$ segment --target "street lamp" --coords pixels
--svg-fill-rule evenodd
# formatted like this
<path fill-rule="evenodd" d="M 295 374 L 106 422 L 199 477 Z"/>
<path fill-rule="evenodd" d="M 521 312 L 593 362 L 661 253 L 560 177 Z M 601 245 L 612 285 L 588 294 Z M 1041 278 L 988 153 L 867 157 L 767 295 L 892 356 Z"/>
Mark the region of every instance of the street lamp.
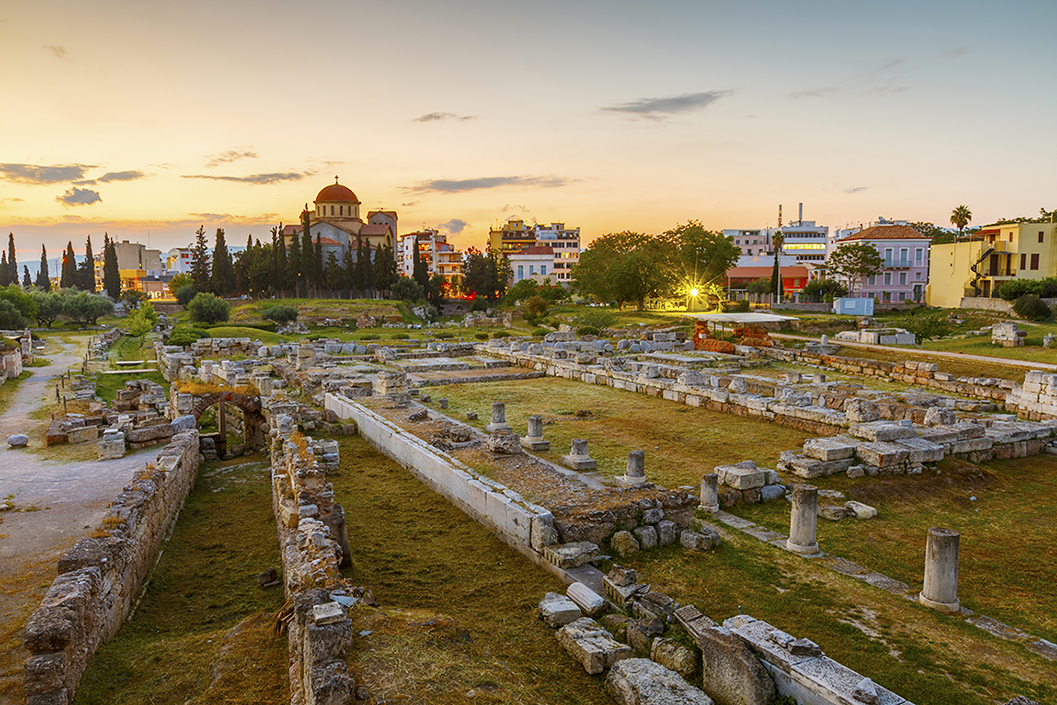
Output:
<path fill-rule="evenodd" d="M 690 312 L 693 312 L 693 304 L 694 300 L 698 297 L 699 292 L 696 287 L 689 290 L 689 295 L 688 308 Z"/>

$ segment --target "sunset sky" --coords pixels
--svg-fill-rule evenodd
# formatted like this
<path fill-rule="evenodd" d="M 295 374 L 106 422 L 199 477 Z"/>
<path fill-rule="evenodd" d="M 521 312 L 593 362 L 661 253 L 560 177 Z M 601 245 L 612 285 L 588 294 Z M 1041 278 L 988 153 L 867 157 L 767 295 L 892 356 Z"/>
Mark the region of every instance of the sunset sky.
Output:
<path fill-rule="evenodd" d="M 713 229 L 773 226 L 782 203 L 787 221 L 803 201 L 806 218 L 837 228 L 885 217 L 946 223 L 954 206 L 968 204 L 976 224 L 1057 208 L 1057 2 L 745 0 L 741 2 L 588 0 L 302 1 L 183 0 L 179 2 L 7 0 L 0 9 L 0 229 L 15 233 L 20 263 L 36 263 L 42 241 L 54 258 L 69 239 L 80 252 L 88 234 L 98 248 L 104 233 L 166 249 L 189 243 L 197 226 L 224 227 L 230 244 L 244 244 L 248 233 L 263 240 L 276 222 L 295 222 L 302 207 L 337 176 L 358 194 L 364 209 L 397 209 L 401 233 L 432 225 L 451 233 L 457 246 L 483 245 L 489 226 L 510 216 L 581 227 L 586 240 L 617 229 L 659 232 L 692 218 Z"/>

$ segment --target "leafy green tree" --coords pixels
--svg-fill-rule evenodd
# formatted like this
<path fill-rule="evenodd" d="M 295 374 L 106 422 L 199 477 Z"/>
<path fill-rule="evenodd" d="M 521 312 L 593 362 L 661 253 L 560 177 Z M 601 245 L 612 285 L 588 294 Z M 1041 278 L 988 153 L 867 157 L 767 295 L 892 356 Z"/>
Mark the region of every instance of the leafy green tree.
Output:
<path fill-rule="evenodd" d="M 635 302 L 639 311 L 645 308 L 645 299 L 668 293 L 678 280 L 678 251 L 672 238 L 654 236 L 627 231 L 605 235 L 595 240 L 588 249 L 581 253 L 578 264 L 573 269 L 574 280 L 581 292 L 603 301 L 614 301 L 621 307 L 628 302 Z"/>
<path fill-rule="evenodd" d="M 167 285 L 167 288 L 170 294 L 175 298 L 178 291 L 182 288 L 188 286 L 193 286 L 193 280 L 190 274 L 186 273 L 178 273 L 171 278 Z"/>
<path fill-rule="evenodd" d="M 529 297 L 525 303 L 525 321 L 534 326 L 546 315 L 549 306 L 544 298 L 538 295 L 534 295 Z"/>
<path fill-rule="evenodd" d="M 834 279 L 811 279 L 803 288 L 802 293 L 810 299 L 818 301 L 826 301 L 831 302 L 835 298 L 843 297 L 847 295 L 847 289 Z"/>
<path fill-rule="evenodd" d="M 412 278 L 404 276 L 400 276 L 397 282 L 392 287 L 392 296 L 397 299 L 411 302 L 415 302 L 423 298 L 423 292 L 421 286 Z"/>
<path fill-rule="evenodd" d="M 773 284 L 771 279 L 757 279 L 747 283 L 746 288 L 747 293 L 749 294 L 758 296 L 771 293 L 773 292 Z"/>
<path fill-rule="evenodd" d="M 84 261 L 78 266 L 77 270 L 78 288 L 91 293 L 95 293 L 96 289 L 95 270 L 95 260 L 92 247 L 90 235 L 86 239 L 86 252 Z"/>
<path fill-rule="evenodd" d="M 953 210 L 950 219 L 951 224 L 958 228 L 959 232 L 959 238 L 963 233 L 964 229 L 972 219 L 972 213 L 966 205 L 960 205 Z"/>
<path fill-rule="evenodd" d="M 147 294 L 140 290 L 136 289 L 128 289 L 121 293 L 120 299 L 125 302 L 129 309 L 134 311 L 138 309 L 143 301 L 147 299 Z M 151 304 L 151 310 L 153 313 L 153 307 Z"/>
<path fill-rule="evenodd" d="M 108 237 L 108 233 L 104 233 L 103 262 L 103 289 L 111 299 L 117 300 L 121 294 L 121 283 L 119 266 L 116 253 L 116 247 L 113 241 Z"/>
<path fill-rule="evenodd" d="M 872 276 L 880 272 L 884 261 L 876 248 L 865 242 L 840 244 L 831 254 L 828 261 L 830 272 L 839 277 L 843 277 L 848 283 L 849 288 L 854 291 L 857 285 L 861 290 L 862 278 Z"/>
<path fill-rule="evenodd" d="M 662 238 L 668 239 L 677 252 L 677 260 L 681 267 L 682 280 L 700 288 L 704 284 L 725 282 L 726 271 L 737 262 L 741 250 L 733 243 L 733 239 L 725 236 L 718 232 L 707 230 L 699 221 L 691 220 L 663 233 Z"/>
<path fill-rule="evenodd" d="M 27 324 L 26 318 L 22 314 L 17 307 L 7 300 L 0 298 L 0 329 L 7 330 L 15 330 L 25 328 Z"/>
<path fill-rule="evenodd" d="M 210 277 L 210 289 L 219 296 L 229 296 L 235 293 L 235 276 L 232 259 L 227 247 L 224 229 L 218 227 L 216 231 L 212 262 L 212 269 Z"/>
<path fill-rule="evenodd" d="M 75 292 L 70 290 L 66 290 L 61 293 L 62 307 L 62 316 L 83 328 L 89 325 L 94 325 L 99 317 L 109 314 L 113 311 L 113 304 L 107 297 L 84 291 Z"/>
<path fill-rule="evenodd" d="M 186 285 L 176 290 L 175 297 L 177 301 L 182 307 L 187 308 L 191 302 L 199 292 L 196 291 L 193 285 Z"/>
<path fill-rule="evenodd" d="M 37 326 L 50 328 L 52 324 L 58 317 L 62 315 L 62 299 L 56 292 L 39 289 L 35 289 L 28 292 L 36 305 L 36 316 Z"/>
<path fill-rule="evenodd" d="M 23 292 L 17 282 L 0 289 L 0 300 L 4 300 L 8 301 L 17 308 L 23 317 L 28 320 L 32 320 L 36 317 L 37 309 L 35 301 L 28 293 Z"/>
<path fill-rule="evenodd" d="M 207 292 L 210 287 L 210 258 L 204 226 L 203 225 L 195 232 L 196 238 L 192 251 L 191 271 L 192 285 L 197 292 Z"/>
<path fill-rule="evenodd" d="M 68 241 L 68 245 L 64 253 L 62 263 L 60 279 L 60 289 L 66 289 L 78 287 L 76 259 L 72 245 L 72 241 Z"/>
<path fill-rule="evenodd" d="M 191 321 L 212 324 L 227 321 L 230 314 L 230 307 L 228 303 L 210 293 L 198 293 L 190 302 L 187 307 L 190 314 Z"/>
<path fill-rule="evenodd" d="M 42 243 L 42 252 L 39 270 L 35 282 L 35 286 L 46 292 L 51 290 L 51 284 L 47 256 L 46 247 Z"/>
<path fill-rule="evenodd" d="M 539 286 L 535 280 L 531 279 L 522 279 L 509 288 L 505 296 L 505 303 L 509 305 L 516 305 L 517 302 L 526 300 L 530 297 L 538 293 Z"/>
<path fill-rule="evenodd" d="M 443 301 L 444 291 L 447 284 L 446 278 L 441 273 L 435 273 L 428 279 L 428 286 L 425 292 L 425 297 L 429 303 L 439 310 Z"/>
<path fill-rule="evenodd" d="M 261 314 L 262 318 L 280 323 L 288 323 L 296 320 L 299 314 L 298 309 L 294 306 L 282 304 L 278 304 L 264 309 Z"/>

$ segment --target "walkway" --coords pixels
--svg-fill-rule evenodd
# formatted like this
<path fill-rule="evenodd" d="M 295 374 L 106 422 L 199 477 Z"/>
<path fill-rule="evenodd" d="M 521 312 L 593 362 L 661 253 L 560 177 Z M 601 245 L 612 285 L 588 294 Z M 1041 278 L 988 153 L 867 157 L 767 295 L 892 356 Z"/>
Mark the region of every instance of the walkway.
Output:
<path fill-rule="evenodd" d="M 58 557 L 105 517 L 109 504 L 146 460 L 154 456 L 156 449 L 150 449 L 115 460 L 100 462 L 95 460 L 67 463 L 48 461 L 33 451 L 43 447 L 47 422 L 31 418 L 30 414 L 42 406 L 47 395 L 52 394 L 56 379 L 82 358 L 81 343 L 62 343 L 54 340 L 46 351 L 51 364 L 45 367 L 27 368 L 33 375 L 20 383 L 17 395 L 0 419 L 0 500 L 15 504 L 15 508 L 30 511 L 7 511 L 0 514 L 0 680 L 0 703 L 21 702 L 21 679 L 22 663 L 27 654 L 21 646 L 21 633 L 26 620 L 45 594 L 55 575 Z M 25 433 L 30 436 L 30 449 L 8 449 L 5 440 L 12 433 Z"/>
<path fill-rule="evenodd" d="M 981 362 L 1033 369 L 1057 370 L 1057 364 L 1037 362 L 953 352 L 928 350 L 913 348 L 880 345 L 854 342 L 838 341 L 831 339 L 831 344 L 840 346 L 876 350 L 904 354 L 911 353 L 917 355 L 925 355 L 935 357 Z M 804 341 L 818 343 L 819 339 L 813 337 L 789 334 L 771 333 L 769 337 Z"/>

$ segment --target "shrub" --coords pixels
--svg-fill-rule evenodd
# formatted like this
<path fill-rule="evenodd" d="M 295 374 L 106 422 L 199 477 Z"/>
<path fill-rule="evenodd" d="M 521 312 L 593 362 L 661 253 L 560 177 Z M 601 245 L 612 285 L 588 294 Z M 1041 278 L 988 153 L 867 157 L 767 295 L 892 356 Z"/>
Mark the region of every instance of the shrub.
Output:
<path fill-rule="evenodd" d="M 525 305 L 525 320 L 531 324 L 535 324 L 546 315 L 548 307 L 547 301 L 542 297 L 538 295 L 533 295 L 526 300 Z"/>
<path fill-rule="evenodd" d="M 186 346 L 201 338 L 206 338 L 210 337 L 209 332 L 203 329 L 187 327 L 177 327 L 172 332 L 167 343 L 171 345 Z"/>
<path fill-rule="evenodd" d="M 363 341 L 368 340 L 377 340 L 381 337 L 377 334 L 364 334 L 359 337 L 359 340 Z"/>
<path fill-rule="evenodd" d="M 408 333 L 402 332 L 391 334 L 390 339 L 395 340 L 405 340 L 411 337 Z"/>
<path fill-rule="evenodd" d="M 580 326 L 577 330 L 577 334 L 581 336 L 588 335 L 598 336 L 600 334 L 600 330 L 598 328 L 591 326 Z"/>
<path fill-rule="evenodd" d="M 544 337 L 551 331 L 545 328 L 536 328 L 531 333 L 532 337 Z"/>
<path fill-rule="evenodd" d="M 1014 279 L 1003 282 L 995 291 L 994 294 L 1006 301 L 1014 301 L 1026 295 L 1033 295 L 1037 297 L 1042 293 L 1042 282 L 1038 280 L 1018 279 Z"/>
<path fill-rule="evenodd" d="M 932 338 L 943 337 L 951 334 L 953 327 L 947 319 L 947 314 L 944 312 L 924 315 L 920 317 L 915 316 L 915 311 L 911 310 L 911 315 L 916 317 L 912 320 L 904 321 L 905 328 L 916 335 L 918 342 L 924 341 Z"/>
<path fill-rule="evenodd" d="M 423 297 L 423 291 L 421 286 L 418 282 L 411 278 L 401 276 L 392 289 L 392 296 L 397 299 L 412 302 L 417 301 Z"/>
<path fill-rule="evenodd" d="M 480 332 L 475 334 L 474 333 L 474 338 L 482 341 L 487 340 L 489 336 L 488 333 Z"/>
<path fill-rule="evenodd" d="M 539 287 L 535 281 L 531 279 L 522 279 L 512 286 L 508 291 L 504 299 L 507 305 L 514 306 L 517 302 L 526 300 L 538 292 Z"/>
<path fill-rule="evenodd" d="M 1040 289 L 1039 296 L 1044 299 L 1049 298 L 1057 298 L 1057 277 L 1048 277 L 1040 280 Z"/>
<path fill-rule="evenodd" d="M 581 326 L 587 326 L 602 329 L 612 327 L 616 322 L 616 314 L 611 311 L 600 309 L 592 309 L 579 316 L 575 321 Z"/>
<path fill-rule="evenodd" d="M 176 290 L 175 296 L 176 300 L 182 307 L 187 308 L 189 304 L 195 297 L 197 293 L 193 286 L 189 285 L 185 285 Z"/>
<path fill-rule="evenodd" d="M 750 302 L 746 299 L 737 300 L 734 310 L 738 312 L 750 312 Z"/>
<path fill-rule="evenodd" d="M 1013 309 L 1020 317 L 1033 321 L 1039 321 L 1044 320 L 1050 317 L 1051 313 L 1050 307 L 1037 296 L 1033 295 L 1025 295 L 1014 300 Z"/>
<path fill-rule="evenodd" d="M 505 332 L 494 332 L 491 334 L 491 338 L 496 339 L 503 339 L 511 337 L 509 333 Z"/>
<path fill-rule="evenodd" d="M 471 311 L 486 311 L 489 307 L 487 299 L 483 298 L 475 298 L 471 305 Z"/>
<path fill-rule="evenodd" d="M 187 306 L 192 321 L 213 324 L 228 320 L 230 312 L 230 307 L 228 303 L 212 294 L 206 293 L 198 293 Z"/>
<path fill-rule="evenodd" d="M 27 323 L 20 310 L 12 303 L 5 299 L 0 299 L 0 329 L 9 330 L 21 329 L 26 327 Z"/>
<path fill-rule="evenodd" d="M 449 339 L 454 337 L 454 333 L 447 331 L 439 331 L 434 334 L 437 339 Z"/>
<path fill-rule="evenodd" d="M 288 323 L 296 320 L 298 316 L 298 311 L 296 307 L 284 304 L 279 304 L 264 309 L 261 314 L 262 318 L 280 323 Z"/>
<path fill-rule="evenodd" d="M 821 280 L 813 279 L 806 284 L 802 292 L 803 295 L 814 301 L 823 301 L 831 302 L 835 298 L 846 296 L 847 292 L 846 288 L 836 281 L 831 279 Z M 768 288 L 770 285 L 770 280 L 762 280 L 767 282 Z"/>

